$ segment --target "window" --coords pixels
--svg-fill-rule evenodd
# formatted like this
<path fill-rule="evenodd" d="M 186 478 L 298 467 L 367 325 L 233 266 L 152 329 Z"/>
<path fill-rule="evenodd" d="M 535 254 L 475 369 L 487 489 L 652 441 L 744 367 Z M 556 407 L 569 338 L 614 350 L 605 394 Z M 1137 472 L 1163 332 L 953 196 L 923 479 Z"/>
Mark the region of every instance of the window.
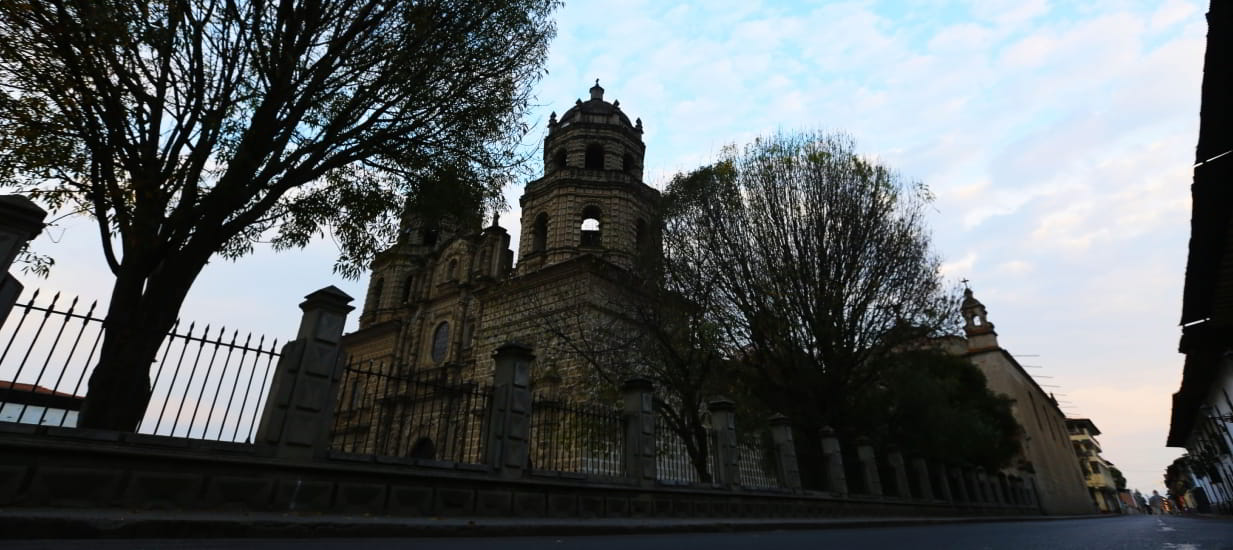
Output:
<path fill-rule="evenodd" d="M 585 247 L 598 247 L 602 245 L 601 226 L 600 218 L 601 213 L 598 207 L 594 206 L 589 206 L 583 209 L 581 227 L 580 246 Z"/>
<path fill-rule="evenodd" d="M 434 246 L 437 242 L 439 233 L 436 228 L 424 228 L 421 233 L 422 239 L 422 244 L 428 246 Z"/>
<path fill-rule="evenodd" d="M 646 233 L 646 222 L 641 219 L 637 219 L 635 226 L 635 244 L 636 250 L 641 251 L 645 248 L 647 244 L 646 242 L 647 238 Z"/>
<path fill-rule="evenodd" d="M 447 353 L 449 333 L 449 326 L 448 322 L 441 322 L 435 329 L 432 340 L 431 359 L 434 363 L 440 363 L 444 361 Z"/>
<path fill-rule="evenodd" d="M 624 153 L 622 161 L 622 169 L 625 173 L 633 175 L 635 171 L 634 160 L 633 156 L 628 153 Z"/>
<path fill-rule="evenodd" d="M 448 274 L 448 280 L 453 281 L 458 280 L 458 259 L 451 259 L 448 265 L 447 276 Z"/>
<path fill-rule="evenodd" d="M 559 148 L 554 155 L 553 166 L 554 169 L 561 169 L 567 167 L 567 151 L 563 148 Z"/>
<path fill-rule="evenodd" d="M 1090 465 L 1092 473 L 1096 474 L 1100 474 L 1101 470 L 1099 462 L 1095 461 L 1090 461 Z"/>
<path fill-rule="evenodd" d="M 538 252 L 543 251 L 546 247 L 546 242 L 548 230 L 548 224 L 549 218 L 546 213 L 540 213 L 535 219 L 532 230 L 532 235 L 531 252 Z"/>
<path fill-rule="evenodd" d="M 605 154 L 603 146 L 599 144 L 589 144 L 585 151 L 585 169 L 600 170 L 604 169 L 604 156 Z"/>

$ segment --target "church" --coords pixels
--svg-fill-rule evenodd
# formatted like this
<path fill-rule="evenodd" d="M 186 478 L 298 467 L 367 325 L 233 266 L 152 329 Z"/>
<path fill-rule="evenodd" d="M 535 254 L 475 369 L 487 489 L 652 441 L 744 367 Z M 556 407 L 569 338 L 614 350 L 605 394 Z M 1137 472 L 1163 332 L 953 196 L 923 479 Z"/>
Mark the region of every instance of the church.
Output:
<path fill-rule="evenodd" d="M 521 202 L 519 255 L 515 265 L 508 232 L 495 223 L 481 228 L 480 214 L 432 219 L 413 210 L 405 216 L 397 243 L 376 256 L 357 331 L 344 337 L 351 360 L 383 365 L 394 374 L 445 381 L 483 383 L 491 379 L 492 353 L 504 343 L 514 341 L 533 347 L 537 357 L 533 383 L 542 388 L 558 387 L 570 391 L 593 384 L 583 359 L 568 350 L 567 340 L 586 323 L 613 322 L 638 285 L 640 269 L 660 255 L 659 192 L 642 181 L 645 146 L 641 119 L 631 122 L 617 101 L 607 102 L 597 80 L 586 101 L 580 99 L 558 119 L 553 112 L 543 146 L 543 175 L 527 184 Z M 578 323 L 551 325 L 547 319 L 577 319 Z"/>

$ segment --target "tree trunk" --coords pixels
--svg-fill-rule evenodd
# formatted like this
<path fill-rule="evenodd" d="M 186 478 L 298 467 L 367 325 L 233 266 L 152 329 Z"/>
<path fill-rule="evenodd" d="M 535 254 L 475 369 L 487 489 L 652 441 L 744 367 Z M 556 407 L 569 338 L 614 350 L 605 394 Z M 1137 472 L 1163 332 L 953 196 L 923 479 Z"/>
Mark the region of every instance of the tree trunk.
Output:
<path fill-rule="evenodd" d="M 139 270 L 140 262 L 124 262 L 117 273 L 104 326 L 105 332 L 97 363 L 90 377 L 87 392 L 78 419 L 78 427 L 133 432 L 142 420 L 151 397 L 150 368 L 165 337 L 174 324 L 188 290 L 205 264 L 205 259 L 194 260 L 181 254 L 162 263 L 158 270 Z"/>

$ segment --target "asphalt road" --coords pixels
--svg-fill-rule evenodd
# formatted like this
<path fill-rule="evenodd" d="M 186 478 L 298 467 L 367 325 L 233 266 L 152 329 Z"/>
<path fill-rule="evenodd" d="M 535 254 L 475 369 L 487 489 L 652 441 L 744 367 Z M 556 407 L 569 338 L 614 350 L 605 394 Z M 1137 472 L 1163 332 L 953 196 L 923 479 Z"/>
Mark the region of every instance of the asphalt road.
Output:
<path fill-rule="evenodd" d="M 760 550 L 841 548 L 868 549 L 893 548 L 928 549 L 1117 550 L 1233 550 L 1233 519 L 1216 519 L 1164 516 L 1126 516 L 1122 517 L 1050 521 L 959 524 L 934 526 L 756 532 L 557 537 L 466 538 L 338 539 L 285 540 L 281 539 L 147 540 L 89 540 L 7 541 L 0 545 L 9 550 L 42 548 L 55 549 L 216 549 L 307 550 L 328 549 L 365 550 L 406 549 L 437 549 L 460 550 L 498 548 L 502 550 L 580 549 L 615 550 L 755 549 Z"/>

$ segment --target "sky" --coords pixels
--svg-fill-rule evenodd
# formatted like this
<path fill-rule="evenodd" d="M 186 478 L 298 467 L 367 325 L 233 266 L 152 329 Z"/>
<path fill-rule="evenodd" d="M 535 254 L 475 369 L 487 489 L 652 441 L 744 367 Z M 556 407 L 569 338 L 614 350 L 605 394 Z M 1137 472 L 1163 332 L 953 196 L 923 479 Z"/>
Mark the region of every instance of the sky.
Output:
<path fill-rule="evenodd" d="M 1049 2 L 1044 0 L 773 2 L 713 0 L 604 2 L 571 0 L 557 13 L 558 31 L 543 80 L 536 85 L 530 144 L 540 144 L 549 112 L 563 113 L 599 78 L 607 100 L 620 99 L 623 111 L 645 123 L 646 183 L 661 188 L 672 175 L 710 161 L 723 146 L 779 131 L 842 131 L 854 137 L 859 151 L 897 169 L 906 179 L 924 182 L 936 196 L 930 223 L 947 278 L 968 280 L 1007 349 L 1060 400 L 1069 417 L 1089 417 L 1102 432 L 1103 456 L 1123 470 L 1132 489 L 1164 491 L 1160 474 L 1182 450 L 1164 448 L 1170 414 L 1170 396 L 1179 386 L 1183 357 L 1176 352 L 1190 209 L 1189 187 L 1197 133 L 1207 3 L 1195 0 Z M 367 279 L 344 280 L 331 271 L 338 250 L 328 238 L 301 250 L 277 253 L 265 248 L 236 262 L 217 259 L 205 269 L 182 309 L 182 318 L 285 338 L 294 337 L 301 297 L 318 288 L 334 284 L 361 301 Z M 91 220 L 65 218 L 34 241 L 35 252 L 52 255 L 57 262 L 48 280 L 22 276 L 25 285 L 105 300 L 111 286 Z M 507 190 L 509 209 L 499 219 L 517 240 L 521 183 Z"/>

